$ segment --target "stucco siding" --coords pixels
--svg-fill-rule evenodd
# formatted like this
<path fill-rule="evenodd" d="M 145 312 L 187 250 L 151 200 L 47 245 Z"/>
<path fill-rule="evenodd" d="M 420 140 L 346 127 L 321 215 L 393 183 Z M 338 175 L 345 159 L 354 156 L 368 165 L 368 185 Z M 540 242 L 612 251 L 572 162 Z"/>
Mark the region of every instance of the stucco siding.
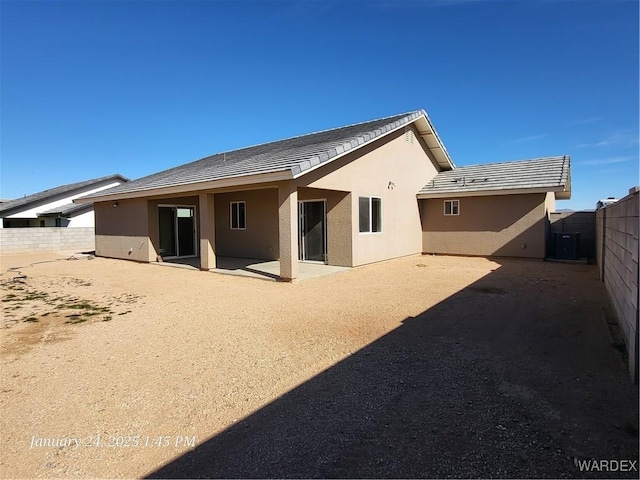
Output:
<path fill-rule="evenodd" d="M 402 129 L 357 151 L 305 175 L 298 180 L 299 186 L 342 191 L 351 193 L 350 203 L 352 256 L 351 267 L 421 252 L 422 248 L 422 234 L 418 204 L 416 193 L 432 178 L 437 174 L 437 169 L 419 136 L 411 129 Z M 382 199 L 382 233 L 359 233 L 359 196 L 378 197 Z"/>
<path fill-rule="evenodd" d="M 309 188 L 298 188 L 298 201 L 311 200 L 326 200 L 327 220 L 327 264 L 335 266 L 352 266 L 353 259 L 352 254 L 352 196 L 347 192 Z"/>
<path fill-rule="evenodd" d="M 444 201 L 449 199 L 434 199 L 422 200 L 423 252 L 428 253 L 491 256 L 507 256 L 537 258 L 544 258 L 546 238 L 545 234 L 547 222 L 546 209 L 546 194 L 522 194 L 520 195 L 484 196 L 459 198 L 460 215 L 444 216 Z"/>
<path fill-rule="evenodd" d="M 545 206 L 547 214 L 548 215 L 551 213 L 556 211 L 556 200 L 555 193 L 551 192 L 546 193 L 545 202 Z"/>
<path fill-rule="evenodd" d="M 155 260 L 155 253 L 151 251 L 149 235 L 149 213 L 146 199 L 132 199 L 128 200 L 119 200 L 115 208 L 112 202 L 98 202 L 94 204 L 94 208 L 96 224 L 95 239 L 96 255 L 104 257 L 127 259 L 144 262 Z"/>
<path fill-rule="evenodd" d="M 240 257 L 270 260 L 277 260 L 279 256 L 278 207 L 278 191 L 274 188 L 262 189 L 216 194 L 214 199 L 215 207 L 215 249 L 218 256 Z M 246 230 L 232 230 L 230 224 L 230 204 L 237 201 L 246 201 Z"/>

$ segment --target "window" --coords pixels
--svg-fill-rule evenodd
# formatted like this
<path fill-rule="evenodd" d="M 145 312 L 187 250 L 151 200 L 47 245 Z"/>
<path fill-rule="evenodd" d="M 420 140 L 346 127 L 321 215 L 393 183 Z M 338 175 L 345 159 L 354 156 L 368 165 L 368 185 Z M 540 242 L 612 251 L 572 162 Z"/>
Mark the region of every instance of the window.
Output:
<path fill-rule="evenodd" d="M 378 233 L 382 231 L 382 207 L 381 198 L 373 197 L 359 197 L 359 233 Z"/>
<path fill-rule="evenodd" d="M 453 215 L 459 215 L 459 200 L 445 200 L 444 203 L 444 215 L 448 216 Z"/>
<path fill-rule="evenodd" d="M 246 229 L 246 202 L 242 201 L 237 202 L 230 202 L 231 212 L 231 219 L 230 223 L 231 229 L 240 230 Z"/>

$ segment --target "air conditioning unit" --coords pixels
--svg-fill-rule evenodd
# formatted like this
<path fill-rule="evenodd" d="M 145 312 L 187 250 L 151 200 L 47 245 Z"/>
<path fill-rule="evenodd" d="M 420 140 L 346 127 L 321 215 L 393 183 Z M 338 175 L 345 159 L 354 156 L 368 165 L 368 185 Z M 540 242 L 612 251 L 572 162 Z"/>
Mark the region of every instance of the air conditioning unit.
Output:
<path fill-rule="evenodd" d="M 554 258 L 566 260 L 578 260 L 579 256 L 579 233 L 573 233 L 557 232 L 555 235 L 555 247 Z"/>

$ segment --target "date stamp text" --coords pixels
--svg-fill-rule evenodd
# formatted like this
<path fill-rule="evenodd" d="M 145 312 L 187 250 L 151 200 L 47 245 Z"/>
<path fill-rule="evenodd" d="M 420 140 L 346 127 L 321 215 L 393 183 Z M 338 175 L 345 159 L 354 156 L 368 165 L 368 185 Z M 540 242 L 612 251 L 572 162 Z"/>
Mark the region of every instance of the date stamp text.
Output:
<path fill-rule="evenodd" d="M 68 448 L 75 450 L 82 448 L 196 448 L 196 436 L 182 435 L 116 435 L 94 434 L 96 435 L 76 436 L 44 437 L 31 435 L 29 449 L 44 448 Z"/>

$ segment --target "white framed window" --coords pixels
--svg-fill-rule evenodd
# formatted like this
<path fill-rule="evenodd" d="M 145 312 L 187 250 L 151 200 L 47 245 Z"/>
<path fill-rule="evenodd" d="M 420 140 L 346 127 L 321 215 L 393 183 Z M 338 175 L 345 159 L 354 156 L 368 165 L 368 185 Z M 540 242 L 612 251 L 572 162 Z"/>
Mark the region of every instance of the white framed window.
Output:
<path fill-rule="evenodd" d="M 230 228 L 233 230 L 246 230 L 246 201 L 236 201 L 234 202 L 230 202 Z"/>
<path fill-rule="evenodd" d="M 378 197 L 359 197 L 359 233 L 378 233 L 382 232 L 382 199 Z"/>
<path fill-rule="evenodd" d="M 444 215 L 447 216 L 459 215 L 460 211 L 459 204 L 459 200 L 445 200 L 444 203 Z"/>

